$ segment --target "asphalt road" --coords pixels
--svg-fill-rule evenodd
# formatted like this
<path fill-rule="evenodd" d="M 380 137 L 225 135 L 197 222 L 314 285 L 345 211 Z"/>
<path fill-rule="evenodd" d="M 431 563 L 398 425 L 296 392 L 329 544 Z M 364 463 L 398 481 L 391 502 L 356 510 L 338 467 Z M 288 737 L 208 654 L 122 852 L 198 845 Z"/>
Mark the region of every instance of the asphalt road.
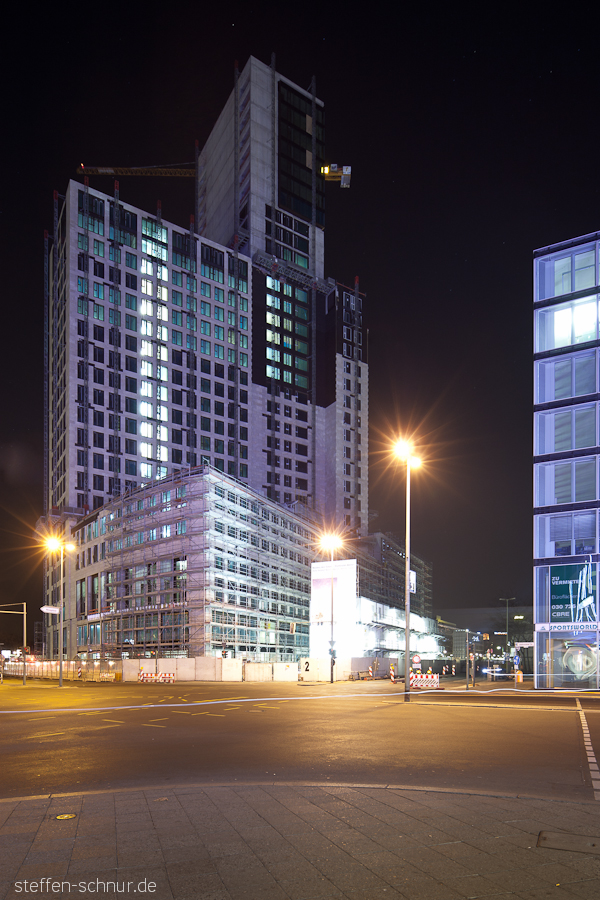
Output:
<path fill-rule="evenodd" d="M 595 798 L 584 746 L 578 703 L 572 696 L 539 696 L 529 692 L 515 696 L 437 693 L 417 695 L 406 705 L 389 682 L 335 684 L 263 684 L 89 685 L 30 682 L 25 688 L 14 679 L 0 686 L 0 798 L 191 783 L 292 782 L 383 784 L 505 793 L 578 800 Z M 600 759 L 600 699 L 582 698 L 594 750 Z"/>

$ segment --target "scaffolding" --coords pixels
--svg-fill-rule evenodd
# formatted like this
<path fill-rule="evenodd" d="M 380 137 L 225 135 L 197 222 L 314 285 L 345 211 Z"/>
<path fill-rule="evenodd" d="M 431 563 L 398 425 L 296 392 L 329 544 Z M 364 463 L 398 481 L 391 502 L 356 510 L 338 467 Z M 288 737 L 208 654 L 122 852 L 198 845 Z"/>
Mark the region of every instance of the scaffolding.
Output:
<path fill-rule="evenodd" d="M 88 629 L 78 639 L 79 653 L 102 658 L 128 656 L 212 656 L 226 654 L 263 661 L 295 661 L 307 653 L 310 592 L 308 565 L 314 525 L 310 519 L 285 510 L 253 492 L 246 485 L 209 466 L 199 466 L 147 484 L 83 519 L 73 530 L 78 543 L 78 570 L 86 569 L 88 556 L 103 569 L 88 596 L 83 586 L 89 579 L 76 577 L 78 627 Z"/>

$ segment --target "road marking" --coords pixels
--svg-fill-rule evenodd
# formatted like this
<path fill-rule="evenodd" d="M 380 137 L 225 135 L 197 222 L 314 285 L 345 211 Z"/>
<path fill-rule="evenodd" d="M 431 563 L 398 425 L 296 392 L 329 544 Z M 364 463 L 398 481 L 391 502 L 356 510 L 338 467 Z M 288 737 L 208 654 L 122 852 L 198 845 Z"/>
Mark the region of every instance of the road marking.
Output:
<path fill-rule="evenodd" d="M 142 723 L 143 727 L 156 727 L 165 728 L 168 726 L 157 725 L 145 723 Z"/>
<path fill-rule="evenodd" d="M 118 724 L 125 724 L 123 721 L 115 720 L 104 719 L 103 721 L 108 722 L 112 722 Z"/>
<path fill-rule="evenodd" d="M 260 708 L 269 709 L 273 709 L 278 710 L 278 707 L 269 706 L 265 704 L 257 704 Z"/>
<path fill-rule="evenodd" d="M 189 715 L 192 714 L 186 711 L 178 710 L 173 710 L 173 714 L 184 714 Z"/>
<path fill-rule="evenodd" d="M 575 698 L 583 735 L 584 745 L 593 791 L 594 789 L 594 799 L 600 802 L 600 780 L 598 766 L 591 741 L 585 713 L 582 708 L 579 698 Z"/>
<path fill-rule="evenodd" d="M 229 711 L 238 709 L 242 708 L 240 706 L 236 706 L 234 707 L 225 707 L 226 711 Z"/>
<path fill-rule="evenodd" d="M 64 732 L 61 732 L 57 733 L 47 733 L 31 735 L 28 737 L 33 738 L 38 738 L 48 736 L 55 736 L 65 734 Z"/>
<path fill-rule="evenodd" d="M 207 716 L 218 717 L 225 717 L 224 714 L 216 714 L 206 713 Z"/>
<path fill-rule="evenodd" d="M 37 717 L 33 719 L 29 719 L 29 721 L 43 721 L 50 720 L 56 718 L 55 716 L 51 716 L 49 717 L 45 717 L 41 718 Z"/>
<path fill-rule="evenodd" d="M 150 720 L 151 722 L 155 722 L 164 721 L 168 720 L 168 717 L 164 717 L 158 719 Z"/>

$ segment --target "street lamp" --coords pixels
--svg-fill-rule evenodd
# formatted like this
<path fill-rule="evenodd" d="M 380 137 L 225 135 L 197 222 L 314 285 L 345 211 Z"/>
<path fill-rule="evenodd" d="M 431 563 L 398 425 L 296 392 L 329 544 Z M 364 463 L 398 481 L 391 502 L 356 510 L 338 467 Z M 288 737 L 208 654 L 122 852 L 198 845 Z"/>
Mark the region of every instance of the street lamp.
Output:
<path fill-rule="evenodd" d="M 43 612 L 47 612 L 51 614 L 58 614 L 59 618 L 58 640 L 59 660 L 59 687 L 63 687 L 63 591 L 64 569 L 64 554 L 65 550 L 69 552 L 75 550 L 75 545 L 69 542 L 66 542 L 54 536 L 49 536 L 44 543 L 45 547 L 49 554 L 60 553 L 59 588 L 59 601 L 58 608 L 50 606 L 46 606 L 41 608 Z"/>
<path fill-rule="evenodd" d="M 514 597 L 510 598 L 499 598 L 501 602 L 506 602 L 506 640 L 505 661 L 505 665 L 508 672 L 508 659 L 510 658 L 509 649 L 509 644 L 508 623 L 509 619 L 508 610 L 508 606 L 509 602 L 513 601 L 517 598 Z"/>
<path fill-rule="evenodd" d="M 322 535 L 319 542 L 322 549 L 326 551 L 330 551 L 331 557 L 331 628 L 330 649 L 331 663 L 330 682 L 334 683 L 334 565 L 334 551 L 343 547 L 343 541 L 341 537 L 334 533 Z"/>
<path fill-rule="evenodd" d="M 405 440 L 398 440 L 394 446 L 394 453 L 397 458 L 406 463 L 406 511 L 405 534 L 405 696 L 406 702 L 410 702 L 410 676 L 409 672 L 410 664 L 410 508 L 410 469 L 421 467 L 421 459 L 413 455 L 413 447 L 411 443 Z"/>

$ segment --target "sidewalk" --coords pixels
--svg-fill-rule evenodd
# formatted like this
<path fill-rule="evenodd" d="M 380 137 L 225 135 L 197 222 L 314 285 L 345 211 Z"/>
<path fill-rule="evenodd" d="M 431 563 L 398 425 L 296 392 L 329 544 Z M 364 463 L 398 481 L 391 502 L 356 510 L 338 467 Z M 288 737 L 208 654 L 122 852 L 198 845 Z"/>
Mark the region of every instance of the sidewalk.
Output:
<path fill-rule="evenodd" d="M 441 792 L 396 790 L 389 787 L 284 784 L 238 785 L 194 786 L 0 801 L 0 900 L 32 893 L 60 896 L 93 893 L 107 898 L 140 891 L 164 900 L 321 900 L 325 898 L 435 900 L 460 900 L 464 898 L 500 898 L 596 900 L 600 897 L 600 855 L 535 847 L 540 830 L 600 836 L 600 802 L 573 802 Z M 75 814 L 75 818 L 57 819 L 59 814 Z"/>

